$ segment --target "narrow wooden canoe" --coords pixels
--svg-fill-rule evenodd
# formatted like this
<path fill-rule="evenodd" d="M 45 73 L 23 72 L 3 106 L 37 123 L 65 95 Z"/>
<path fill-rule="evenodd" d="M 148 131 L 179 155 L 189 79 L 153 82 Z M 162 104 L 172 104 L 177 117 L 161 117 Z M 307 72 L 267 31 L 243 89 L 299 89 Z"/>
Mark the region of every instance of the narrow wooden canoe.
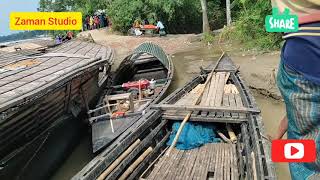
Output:
<path fill-rule="evenodd" d="M 72 178 L 75 180 L 82 179 L 159 179 L 265 179 L 276 179 L 275 170 L 270 158 L 270 146 L 269 141 L 263 138 L 265 134 L 262 119 L 255 101 L 248 88 L 245 84 L 235 66 L 227 55 L 224 55 L 216 65 L 204 70 L 202 74 L 194 78 L 183 87 L 178 89 L 138 120 L 136 124 L 125 132 L 112 144 L 94 159 L 84 168 Z M 172 131 L 172 122 L 181 121 L 190 111 L 191 113 L 190 121 L 204 122 L 214 124 L 219 133 L 224 135 L 225 142 L 206 144 L 198 148 L 190 150 L 179 150 L 175 148 L 167 156 L 168 148 L 166 144 Z M 199 93 L 199 87 L 204 88 L 203 100 L 196 107 L 206 107 L 204 111 L 190 105 L 189 101 Z M 221 78 L 221 83 L 226 89 L 221 89 L 215 81 L 220 81 Z M 203 86 L 207 80 L 211 82 L 210 85 Z M 229 136 L 235 138 L 233 143 L 230 142 Z M 218 100 L 211 100 L 212 97 L 218 98 Z M 209 104 L 221 101 L 215 105 Z M 209 74 L 214 69 L 212 75 Z"/>
<path fill-rule="evenodd" d="M 159 46 L 148 42 L 142 44 L 135 49 L 133 53 L 126 57 L 120 65 L 116 72 L 112 81 L 112 85 L 101 98 L 95 110 L 90 110 L 89 113 L 91 116 L 90 120 L 92 127 L 92 136 L 93 152 L 95 153 L 102 149 L 135 123 L 140 115 L 141 116 L 150 105 L 156 103 L 161 99 L 171 83 L 174 68 L 171 60 Z M 119 97 L 128 95 L 128 93 L 133 96 L 133 103 L 129 106 L 134 106 L 133 111 L 123 116 L 125 117 L 112 118 L 110 114 L 120 112 L 119 108 L 113 107 L 108 108 L 104 101 L 106 97 Z M 146 87 L 140 92 L 138 86 L 134 86 L 134 83 L 140 83 L 141 85 Z M 151 91 L 150 85 L 151 81 L 155 82 L 154 87 Z M 150 94 L 139 97 L 142 93 L 148 93 L 151 92 Z"/>
<path fill-rule="evenodd" d="M 97 44 L 78 41 L 71 41 L 62 45 L 58 48 L 48 53 L 38 56 L 25 56 L 21 55 L 12 57 L 10 56 L 0 61 L 0 161 L 0 179 L 14 179 L 16 176 L 22 178 L 21 174 L 27 172 L 28 168 L 37 157 L 37 153 L 41 151 L 42 145 L 46 143 L 47 137 L 52 138 L 50 134 L 53 128 L 71 117 L 77 117 L 86 113 L 87 109 L 98 100 L 99 93 L 103 87 L 99 87 L 99 69 L 104 68 L 105 72 L 109 72 L 113 53 L 111 49 Z"/>

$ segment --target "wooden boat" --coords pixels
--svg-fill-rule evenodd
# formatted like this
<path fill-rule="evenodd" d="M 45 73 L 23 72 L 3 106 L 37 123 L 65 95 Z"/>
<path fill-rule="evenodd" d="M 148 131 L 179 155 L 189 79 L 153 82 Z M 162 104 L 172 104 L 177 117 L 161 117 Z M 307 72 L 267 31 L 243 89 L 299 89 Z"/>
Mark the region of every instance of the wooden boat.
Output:
<path fill-rule="evenodd" d="M 264 130 L 262 118 L 254 99 L 228 55 L 223 55 L 216 65 L 203 70 L 202 74 L 194 78 L 183 87 L 175 91 L 137 121 L 136 125 L 125 132 L 115 141 L 77 174 L 73 178 L 73 180 L 84 179 L 157 179 L 276 179 L 275 170 L 270 158 L 270 142 L 264 138 Z M 183 121 L 189 113 L 190 120 L 199 123 L 214 124 L 223 141 L 218 143 L 209 143 L 191 150 L 170 149 L 166 144 L 172 131 L 172 122 Z M 201 99 L 200 104 L 192 103 L 195 99 Z"/>
<path fill-rule="evenodd" d="M 114 76 L 111 88 L 107 89 L 105 94 L 102 96 L 96 108 L 91 110 L 88 112 L 91 116 L 90 120 L 92 127 L 92 135 L 93 153 L 97 152 L 106 146 L 122 133 L 136 122 L 137 117 L 141 116 L 150 105 L 159 101 L 163 96 L 170 84 L 173 74 L 173 66 L 171 60 L 160 47 L 152 43 L 147 42 L 142 44 L 135 49 L 132 54 L 126 57 L 120 65 Z"/>
<path fill-rule="evenodd" d="M 86 113 L 87 109 L 98 100 L 100 90 L 105 83 L 101 82 L 108 73 L 110 69 L 112 57 L 113 53 L 111 49 L 97 44 L 78 41 L 71 41 L 62 45 L 49 53 L 38 56 L 19 56 L 3 58 L 0 62 L 0 160 L 0 179 L 12 179 L 16 177 L 23 178 L 23 174 L 27 172 L 33 161 L 37 161 L 39 153 L 43 153 L 43 146 L 48 140 L 52 139 L 53 130 L 61 124 L 65 124 L 70 118 L 79 117 Z M 100 74 L 101 78 L 99 78 L 99 73 L 103 67 L 106 74 Z M 43 163 L 43 166 L 50 164 Z M 79 119 L 77 123 L 82 123 Z M 74 131 L 70 129 L 70 134 Z"/>

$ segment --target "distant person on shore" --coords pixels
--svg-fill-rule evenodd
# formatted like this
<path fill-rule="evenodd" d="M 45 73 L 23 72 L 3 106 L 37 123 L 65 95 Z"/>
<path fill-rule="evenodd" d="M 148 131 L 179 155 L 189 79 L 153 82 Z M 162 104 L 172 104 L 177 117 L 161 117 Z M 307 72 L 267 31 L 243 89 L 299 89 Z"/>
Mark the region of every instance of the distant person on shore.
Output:
<path fill-rule="evenodd" d="M 162 22 L 158 19 L 157 21 L 157 25 L 156 26 L 160 36 L 166 35 L 165 28 Z"/>
<path fill-rule="evenodd" d="M 148 19 L 144 19 L 143 24 L 144 25 L 149 25 L 149 23 Z"/>
<path fill-rule="evenodd" d="M 105 23 L 104 19 L 105 19 L 103 14 L 101 13 L 99 16 L 100 27 L 102 28 L 105 27 Z"/>
<path fill-rule="evenodd" d="M 56 44 L 58 44 L 62 43 L 62 38 L 60 34 L 56 36 Z"/>
<path fill-rule="evenodd" d="M 90 16 L 87 15 L 85 19 L 85 24 L 86 30 L 90 30 Z"/>
<path fill-rule="evenodd" d="M 140 29 L 142 26 L 140 20 L 136 19 L 133 24 L 132 28 L 133 30 L 135 35 L 138 36 L 142 35 L 142 31 Z"/>
<path fill-rule="evenodd" d="M 100 27 L 100 23 L 99 18 L 100 17 L 96 16 L 94 18 L 95 29 L 98 29 Z"/>
<path fill-rule="evenodd" d="M 65 34 L 67 35 L 62 39 L 62 42 L 68 41 L 72 39 L 73 37 L 73 32 L 69 31 Z"/>
<path fill-rule="evenodd" d="M 272 0 L 272 4 L 274 8 L 278 8 L 281 13 L 287 8 L 290 9 L 290 14 L 298 15 L 299 27 L 299 32 L 288 33 L 283 36 L 285 43 L 282 48 L 281 56 L 281 60 L 278 71 L 277 80 L 278 87 L 286 105 L 286 116 L 280 122 L 277 134 L 273 139 L 282 139 L 283 135 L 287 132 L 287 138 L 291 140 L 298 140 L 309 139 L 314 140 L 316 147 L 316 161 L 308 163 L 289 163 L 290 172 L 292 180 L 313 179 L 320 180 L 320 92 L 320 9 L 320 0 L 302 0 L 298 1 L 290 0 Z"/>
<path fill-rule="evenodd" d="M 140 20 L 136 19 L 133 24 L 133 28 L 140 28 L 141 27 L 141 23 Z"/>
<path fill-rule="evenodd" d="M 93 18 L 94 17 L 90 16 L 89 24 L 90 26 L 90 30 L 94 29 L 93 28 L 94 23 Z"/>

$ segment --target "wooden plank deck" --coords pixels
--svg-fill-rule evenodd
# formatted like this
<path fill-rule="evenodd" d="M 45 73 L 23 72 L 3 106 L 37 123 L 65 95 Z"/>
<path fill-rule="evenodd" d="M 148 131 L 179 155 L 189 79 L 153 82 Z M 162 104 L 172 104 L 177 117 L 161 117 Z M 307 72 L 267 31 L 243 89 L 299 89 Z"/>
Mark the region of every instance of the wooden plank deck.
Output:
<path fill-rule="evenodd" d="M 240 123 L 246 121 L 246 108 L 244 108 L 242 100 L 239 94 L 237 89 L 234 85 L 226 84 L 229 78 L 230 73 L 226 72 L 215 72 L 212 77 L 204 91 L 201 101 L 198 106 L 192 106 L 196 96 L 200 93 L 199 89 L 204 88 L 204 84 L 199 84 L 193 89 L 187 93 L 175 103 L 171 105 L 185 106 L 200 107 L 193 110 L 190 121 L 213 122 L 217 122 Z M 166 108 L 164 112 L 164 116 L 163 117 L 169 120 L 183 120 L 189 111 L 178 109 L 170 109 Z M 244 112 L 223 112 L 219 110 L 219 108 L 238 109 L 244 109 Z M 209 107 L 213 107 L 217 109 L 217 111 L 213 111 L 205 110 Z M 232 91 L 228 90 L 231 86 Z M 167 104 L 162 105 L 166 106 Z M 227 86 L 227 90 L 225 89 Z"/>
<path fill-rule="evenodd" d="M 199 148 L 190 150 L 183 150 L 173 149 L 169 158 L 165 156 L 161 157 L 154 167 L 152 171 L 146 179 L 150 180 L 157 179 L 180 179 L 184 180 L 193 179 L 204 180 L 209 179 L 230 180 L 239 179 L 239 172 L 237 163 L 236 144 L 216 143 L 210 143 L 212 144 L 207 144 Z"/>

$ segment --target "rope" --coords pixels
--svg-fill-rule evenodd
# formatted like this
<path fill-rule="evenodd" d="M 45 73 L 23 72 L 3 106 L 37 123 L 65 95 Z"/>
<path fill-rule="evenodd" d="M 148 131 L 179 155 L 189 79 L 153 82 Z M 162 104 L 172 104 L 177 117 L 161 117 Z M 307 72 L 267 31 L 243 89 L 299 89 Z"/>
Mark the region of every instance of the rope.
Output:
<path fill-rule="evenodd" d="M 51 133 L 47 133 L 47 135 L 38 148 L 35 152 L 23 167 L 19 174 L 17 179 L 20 179 L 21 174 L 23 174 L 23 173 L 27 168 L 31 162 L 35 157 L 38 153 L 48 138 L 50 134 Z"/>

